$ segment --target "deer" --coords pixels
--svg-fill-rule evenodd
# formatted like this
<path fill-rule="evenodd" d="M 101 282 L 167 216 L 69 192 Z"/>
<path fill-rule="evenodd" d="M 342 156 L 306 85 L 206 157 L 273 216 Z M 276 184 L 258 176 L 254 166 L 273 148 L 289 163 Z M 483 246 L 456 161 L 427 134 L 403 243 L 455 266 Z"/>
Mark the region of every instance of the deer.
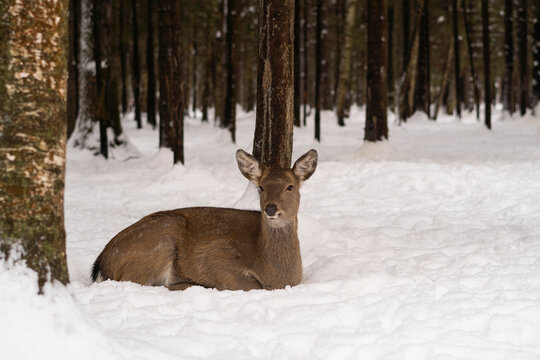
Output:
<path fill-rule="evenodd" d="M 259 189 L 260 211 L 212 207 L 194 207 L 156 212 L 145 217 L 123 230 L 111 239 L 94 262 L 91 275 L 93 282 L 108 280 L 127 281 L 150 286 L 164 286 L 171 290 L 184 290 L 194 285 L 221 290 L 283 289 L 287 286 L 296 286 L 302 282 L 302 263 L 297 228 L 301 186 L 315 171 L 318 159 L 317 151 L 312 149 L 300 157 L 291 168 L 265 165 L 240 148 L 235 155 L 240 172 Z"/>

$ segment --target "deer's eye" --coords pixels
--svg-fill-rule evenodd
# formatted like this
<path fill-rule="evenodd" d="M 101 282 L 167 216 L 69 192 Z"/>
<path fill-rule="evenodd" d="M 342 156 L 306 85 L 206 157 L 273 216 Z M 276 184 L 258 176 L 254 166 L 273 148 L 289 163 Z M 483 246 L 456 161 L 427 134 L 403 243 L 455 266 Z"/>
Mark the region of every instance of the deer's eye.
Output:
<path fill-rule="evenodd" d="M 263 187 L 261 186 L 259 186 L 259 190 L 260 192 L 264 192 L 265 191 Z"/>
<path fill-rule="evenodd" d="M 288 191 L 292 191 L 293 189 L 293 185 L 289 185 L 286 189 Z"/>

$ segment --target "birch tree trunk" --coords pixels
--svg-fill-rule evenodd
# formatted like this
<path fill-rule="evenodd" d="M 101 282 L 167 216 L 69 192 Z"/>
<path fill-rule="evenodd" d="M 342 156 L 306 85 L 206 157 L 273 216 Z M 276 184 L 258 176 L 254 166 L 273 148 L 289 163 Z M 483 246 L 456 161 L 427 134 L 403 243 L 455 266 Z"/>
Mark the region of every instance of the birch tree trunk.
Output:
<path fill-rule="evenodd" d="M 37 271 L 40 290 L 47 280 L 58 280 L 65 284 L 69 281 L 66 262 L 63 203 L 67 114 L 66 107 L 68 1 L 24 0 L 3 2 L 0 6 L 0 120 L 0 251 L 5 256 L 14 255 L 18 247 L 22 250 L 21 255 L 29 267 Z"/>
<path fill-rule="evenodd" d="M 387 89 L 387 52 L 388 50 L 386 42 L 381 41 L 381 39 L 387 39 L 387 0 L 368 0 L 367 5 L 368 20 L 367 29 L 368 64 L 367 77 L 367 103 L 365 133 L 364 140 L 374 142 L 383 140 L 388 138 L 387 111 L 388 106 Z"/>
<path fill-rule="evenodd" d="M 262 0 L 259 19 L 259 40 L 256 119 L 253 154 L 261 162 L 268 165 L 290 168 L 293 142 L 294 102 L 294 61 L 293 57 L 294 27 L 294 0 Z"/>

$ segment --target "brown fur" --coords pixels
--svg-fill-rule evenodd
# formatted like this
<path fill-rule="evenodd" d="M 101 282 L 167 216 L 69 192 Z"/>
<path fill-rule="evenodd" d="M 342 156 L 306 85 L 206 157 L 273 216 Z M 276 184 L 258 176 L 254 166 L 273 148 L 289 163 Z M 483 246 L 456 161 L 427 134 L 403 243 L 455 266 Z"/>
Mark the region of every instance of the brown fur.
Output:
<path fill-rule="evenodd" d="M 206 207 L 187 208 L 158 212 L 147 216 L 117 234 L 106 246 L 94 264 L 93 278 L 96 282 L 105 279 L 136 282 L 143 285 L 166 286 L 173 290 L 182 290 L 194 284 L 224 290 L 276 289 L 299 284 L 302 279 L 302 267 L 297 229 L 297 215 L 300 198 L 299 189 L 302 182 L 311 176 L 316 167 L 317 155 L 313 149 L 298 160 L 293 169 L 270 168 L 262 166 L 250 155 L 239 149 L 237 159 L 241 172 L 259 187 L 261 211 L 253 211 Z M 276 205 L 277 211 L 276 216 L 266 216 L 265 211 L 267 205 Z"/>

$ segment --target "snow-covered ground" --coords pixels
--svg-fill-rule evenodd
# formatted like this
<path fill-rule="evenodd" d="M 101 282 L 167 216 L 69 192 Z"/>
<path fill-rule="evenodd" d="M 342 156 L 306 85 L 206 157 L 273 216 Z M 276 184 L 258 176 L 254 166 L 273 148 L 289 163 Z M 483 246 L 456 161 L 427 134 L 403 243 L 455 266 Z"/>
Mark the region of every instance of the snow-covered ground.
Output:
<path fill-rule="evenodd" d="M 233 206 L 246 193 L 247 182 L 237 169 L 234 153 L 237 147 L 251 151 L 255 115 L 239 114 L 237 145 L 232 145 L 226 131 L 190 118 L 186 125 L 186 166 L 172 166 L 172 154 L 157 148 L 158 133 L 148 128 L 136 130 L 131 120 L 124 123 L 130 148 L 112 150 L 114 159 L 107 161 L 75 148 L 68 151 L 66 194 L 67 254 L 72 283 L 67 287 L 48 285 L 45 296 L 36 296 L 35 275 L 20 264 L 0 263 L 0 359 L 421 359 L 540 359 L 540 120 L 534 117 L 496 121 L 490 133 L 470 115 L 462 122 L 446 116 L 435 124 L 418 115 L 402 126 L 390 125 L 390 141 L 376 144 L 363 144 L 363 111 L 356 109 L 345 128 L 337 127 L 332 113 L 323 114 L 321 145 L 313 141 L 313 127 L 295 129 L 294 159 L 312 147 L 319 151 L 319 165 L 313 177 L 304 186 L 298 222 L 304 269 L 304 282 L 296 287 L 273 291 L 231 292 L 194 287 L 182 292 L 170 292 L 164 288 L 109 281 L 91 285 L 89 278 L 90 266 L 105 244 L 118 232 L 147 214 L 159 210 L 198 205 Z M 246 196 L 237 206 L 257 207 L 254 196 Z"/>

